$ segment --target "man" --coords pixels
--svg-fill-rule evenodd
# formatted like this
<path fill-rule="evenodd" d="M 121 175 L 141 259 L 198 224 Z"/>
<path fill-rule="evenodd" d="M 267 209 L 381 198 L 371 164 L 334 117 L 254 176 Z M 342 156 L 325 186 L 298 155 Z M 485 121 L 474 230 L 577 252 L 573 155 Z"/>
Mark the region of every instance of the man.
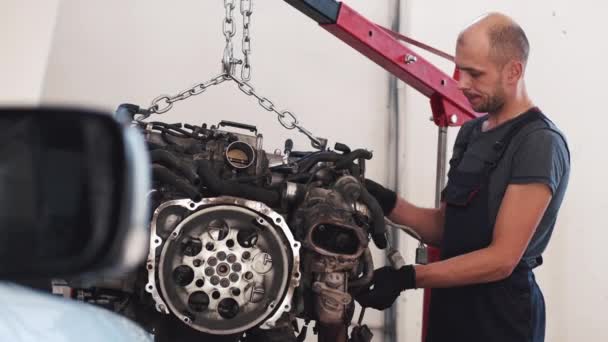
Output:
<path fill-rule="evenodd" d="M 360 304 L 379 309 L 390 307 L 401 291 L 412 288 L 433 288 L 427 341 L 543 341 L 545 321 L 543 297 L 531 270 L 542 263 L 541 254 L 548 244 L 568 182 L 570 164 L 567 144 L 562 134 L 535 106 L 527 94 L 524 78 L 529 48 L 525 33 L 513 20 L 502 14 L 492 13 L 479 18 L 458 36 L 455 60 L 459 75 L 459 86 L 475 111 L 489 114 L 466 124 L 459 130 L 450 164 L 449 181 L 442 194 L 441 209 L 426 209 L 417 207 L 372 181 L 367 181 L 368 190 L 376 197 L 391 221 L 414 228 L 427 244 L 441 247 L 441 261 L 426 265 L 406 266 L 397 271 L 387 266 L 376 271 L 370 289 L 356 297 Z"/>

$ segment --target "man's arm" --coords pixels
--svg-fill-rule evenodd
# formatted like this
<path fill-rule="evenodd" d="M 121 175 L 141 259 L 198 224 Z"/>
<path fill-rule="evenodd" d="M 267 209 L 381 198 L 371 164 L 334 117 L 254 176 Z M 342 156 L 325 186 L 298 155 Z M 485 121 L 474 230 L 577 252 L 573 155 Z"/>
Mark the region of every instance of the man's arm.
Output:
<path fill-rule="evenodd" d="M 419 265 L 415 266 L 416 274 L 416 288 L 433 288 L 458 286 L 496 281 L 508 277 L 517 265 L 528 245 L 552 197 L 551 189 L 546 184 L 534 183 L 532 184 L 512 184 L 508 186 L 504 196 L 497 216 L 493 239 L 488 247 L 456 257 L 427 265 Z"/>
<path fill-rule="evenodd" d="M 442 202 L 440 209 L 430 208 L 420 208 L 397 196 L 397 202 L 395 207 L 391 212 L 388 218 L 395 223 L 409 227 L 415 230 L 421 236 L 424 243 L 434 246 L 439 246 L 442 238 L 445 215 L 445 203 Z"/>

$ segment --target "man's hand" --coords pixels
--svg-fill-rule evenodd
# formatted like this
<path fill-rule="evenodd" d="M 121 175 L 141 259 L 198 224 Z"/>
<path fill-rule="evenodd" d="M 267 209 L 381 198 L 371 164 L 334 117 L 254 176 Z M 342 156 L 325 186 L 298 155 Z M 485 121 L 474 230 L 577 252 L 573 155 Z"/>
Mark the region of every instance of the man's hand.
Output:
<path fill-rule="evenodd" d="M 375 182 L 369 179 L 365 179 L 365 186 L 367 190 L 377 201 L 381 207 L 385 216 L 388 216 L 395 207 L 397 202 L 397 195 L 394 191 L 390 190 Z"/>
<path fill-rule="evenodd" d="M 374 271 L 373 278 L 367 288 L 355 296 L 356 301 L 363 307 L 370 307 L 379 310 L 383 310 L 390 307 L 403 290 L 415 288 L 415 270 L 412 265 L 408 265 L 396 270 L 388 265 Z"/>

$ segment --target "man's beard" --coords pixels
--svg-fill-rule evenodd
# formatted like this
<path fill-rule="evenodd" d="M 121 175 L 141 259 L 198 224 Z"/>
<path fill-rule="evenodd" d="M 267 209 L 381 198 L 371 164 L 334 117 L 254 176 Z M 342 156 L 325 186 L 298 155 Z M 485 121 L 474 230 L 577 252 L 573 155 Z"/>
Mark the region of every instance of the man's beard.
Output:
<path fill-rule="evenodd" d="M 483 113 L 493 114 L 498 112 L 503 108 L 504 104 L 504 97 L 498 95 L 494 95 L 490 97 L 489 97 L 487 101 L 485 101 L 474 109 L 476 112 Z"/>
<path fill-rule="evenodd" d="M 493 94 L 487 97 L 487 101 L 483 101 L 477 108 L 473 108 L 476 112 L 483 113 L 487 113 L 491 115 L 496 113 L 500 111 L 503 107 L 505 103 L 505 94 L 503 90 L 500 86 L 500 80 L 496 86 L 494 90 Z"/>

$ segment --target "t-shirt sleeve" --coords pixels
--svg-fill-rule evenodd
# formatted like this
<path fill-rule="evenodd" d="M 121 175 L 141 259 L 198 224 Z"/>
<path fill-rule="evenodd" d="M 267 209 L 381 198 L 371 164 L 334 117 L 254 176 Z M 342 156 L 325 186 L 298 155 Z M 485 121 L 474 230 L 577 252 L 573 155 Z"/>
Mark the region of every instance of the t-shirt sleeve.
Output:
<path fill-rule="evenodd" d="M 569 166 L 569 156 L 567 148 L 563 139 L 560 134 L 550 129 L 541 129 L 532 132 L 525 137 L 514 153 L 513 157 L 511 178 L 509 183 L 514 184 L 524 184 L 539 183 L 546 184 L 554 194 L 565 172 Z"/>

